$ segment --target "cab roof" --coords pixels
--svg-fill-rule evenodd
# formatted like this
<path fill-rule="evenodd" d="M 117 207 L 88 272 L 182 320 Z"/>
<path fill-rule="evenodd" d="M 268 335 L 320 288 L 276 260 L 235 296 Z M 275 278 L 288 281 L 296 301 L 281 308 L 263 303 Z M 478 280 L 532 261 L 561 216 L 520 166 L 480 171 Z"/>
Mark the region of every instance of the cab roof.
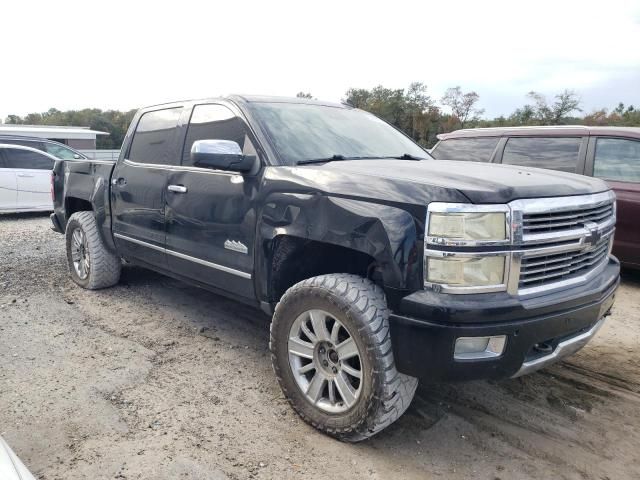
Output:
<path fill-rule="evenodd" d="M 234 103 L 246 104 L 257 103 L 277 103 L 300 104 L 327 106 L 338 108 L 350 109 L 354 107 L 345 103 L 337 103 L 305 98 L 258 95 L 242 95 L 234 94 L 225 96 L 196 99 L 184 100 L 146 106 L 140 109 L 142 110 L 153 109 L 159 107 L 165 107 L 169 108 L 173 106 L 179 106 L 186 103 L 199 103 L 222 102 L 226 101 Z"/>

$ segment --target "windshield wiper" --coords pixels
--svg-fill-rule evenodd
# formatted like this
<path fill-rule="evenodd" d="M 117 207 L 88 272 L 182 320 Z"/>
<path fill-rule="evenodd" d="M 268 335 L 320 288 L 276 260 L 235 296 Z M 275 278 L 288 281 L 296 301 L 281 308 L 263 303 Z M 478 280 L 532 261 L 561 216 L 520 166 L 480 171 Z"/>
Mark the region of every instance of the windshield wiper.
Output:
<path fill-rule="evenodd" d="M 346 157 L 340 154 L 334 154 L 333 156 L 324 158 L 310 159 L 301 160 L 295 163 L 298 165 L 318 163 L 322 163 L 326 162 L 335 161 L 346 160 L 359 158 L 361 157 Z"/>
<path fill-rule="evenodd" d="M 313 159 L 309 159 L 301 160 L 296 163 L 298 165 L 310 164 L 319 163 L 324 163 L 333 161 L 348 160 L 357 160 L 380 159 L 388 159 L 411 160 L 426 160 L 426 157 L 419 157 L 406 153 L 400 155 L 384 156 L 346 156 L 339 154 L 334 154 L 333 156 L 329 157 Z"/>
<path fill-rule="evenodd" d="M 389 159 L 410 160 L 425 160 L 428 158 L 424 157 L 418 157 L 407 153 L 403 153 L 405 154 L 392 156 L 378 157 L 381 158 Z"/>

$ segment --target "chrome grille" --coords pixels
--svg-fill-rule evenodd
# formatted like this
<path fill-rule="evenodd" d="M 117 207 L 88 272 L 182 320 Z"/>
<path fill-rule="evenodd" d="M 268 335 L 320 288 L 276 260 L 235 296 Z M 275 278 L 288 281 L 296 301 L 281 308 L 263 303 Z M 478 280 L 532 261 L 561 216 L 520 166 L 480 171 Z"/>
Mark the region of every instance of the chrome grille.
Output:
<path fill-rule="evenodd" d="M 608 256 L 609 242 L 609 238 L 601 240 L 592 250 L 576 250 L 549 255 L 525 257 L 521 261 L 519 285 L 520 288 L 525 288 L 537 286 L 552 282 L 560 281 L 578 276 L 589 271 L 602 262 Z"/>
<path fill-rule="evenodd" d="M 510 279 L 509 291 L 524 296 L 543 294 L 583 283 L 604 268 L 608 258 L 615 228 L 615 195 L 611 191 L 581 196 L 517 200 L 510 203 L 514 220 L 515 244 L 520 251 L 512 256 L 512 275 Z"/>
<path fill-rule="evenodd" d="M 587 222 L 601 223 L 613 216 L 613 203 L 577 210 L 570 210 L 558 212 L 527 214 L 523 214 L 523 233 L 526 234 L 553 232 L 581 228 Z"/>

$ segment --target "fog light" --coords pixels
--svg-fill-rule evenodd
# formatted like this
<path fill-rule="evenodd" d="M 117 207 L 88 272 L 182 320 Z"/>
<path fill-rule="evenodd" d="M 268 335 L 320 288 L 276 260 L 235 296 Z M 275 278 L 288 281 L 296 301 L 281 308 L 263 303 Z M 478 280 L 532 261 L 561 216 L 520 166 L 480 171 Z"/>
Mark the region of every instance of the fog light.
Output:
<path fill-rule="evenodd" d="M 506 335 L 500 335 L 498 336 L 470 337 L 460 337 L 456 339 L 454 354 L 454 359 L 459 360 L 464 360 L 490 358 L 498 357 L 503 353 L 506 342 Z"/>

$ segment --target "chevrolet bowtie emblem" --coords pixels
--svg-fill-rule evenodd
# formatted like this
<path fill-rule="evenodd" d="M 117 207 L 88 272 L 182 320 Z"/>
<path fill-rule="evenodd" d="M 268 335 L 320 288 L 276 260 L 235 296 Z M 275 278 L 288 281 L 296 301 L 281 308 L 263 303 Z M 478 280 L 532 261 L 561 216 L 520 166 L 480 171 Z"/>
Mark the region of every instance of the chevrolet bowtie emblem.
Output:
<path fill-rule="evenodd" d="M 598 229 L 598 225 L 593 222 L 585 222 L 583 225 L 588 232 L 584 239 L 584 244 L 587 249 L 591 250 L 595 248 L 602 238 L 602 232 Z"/>

